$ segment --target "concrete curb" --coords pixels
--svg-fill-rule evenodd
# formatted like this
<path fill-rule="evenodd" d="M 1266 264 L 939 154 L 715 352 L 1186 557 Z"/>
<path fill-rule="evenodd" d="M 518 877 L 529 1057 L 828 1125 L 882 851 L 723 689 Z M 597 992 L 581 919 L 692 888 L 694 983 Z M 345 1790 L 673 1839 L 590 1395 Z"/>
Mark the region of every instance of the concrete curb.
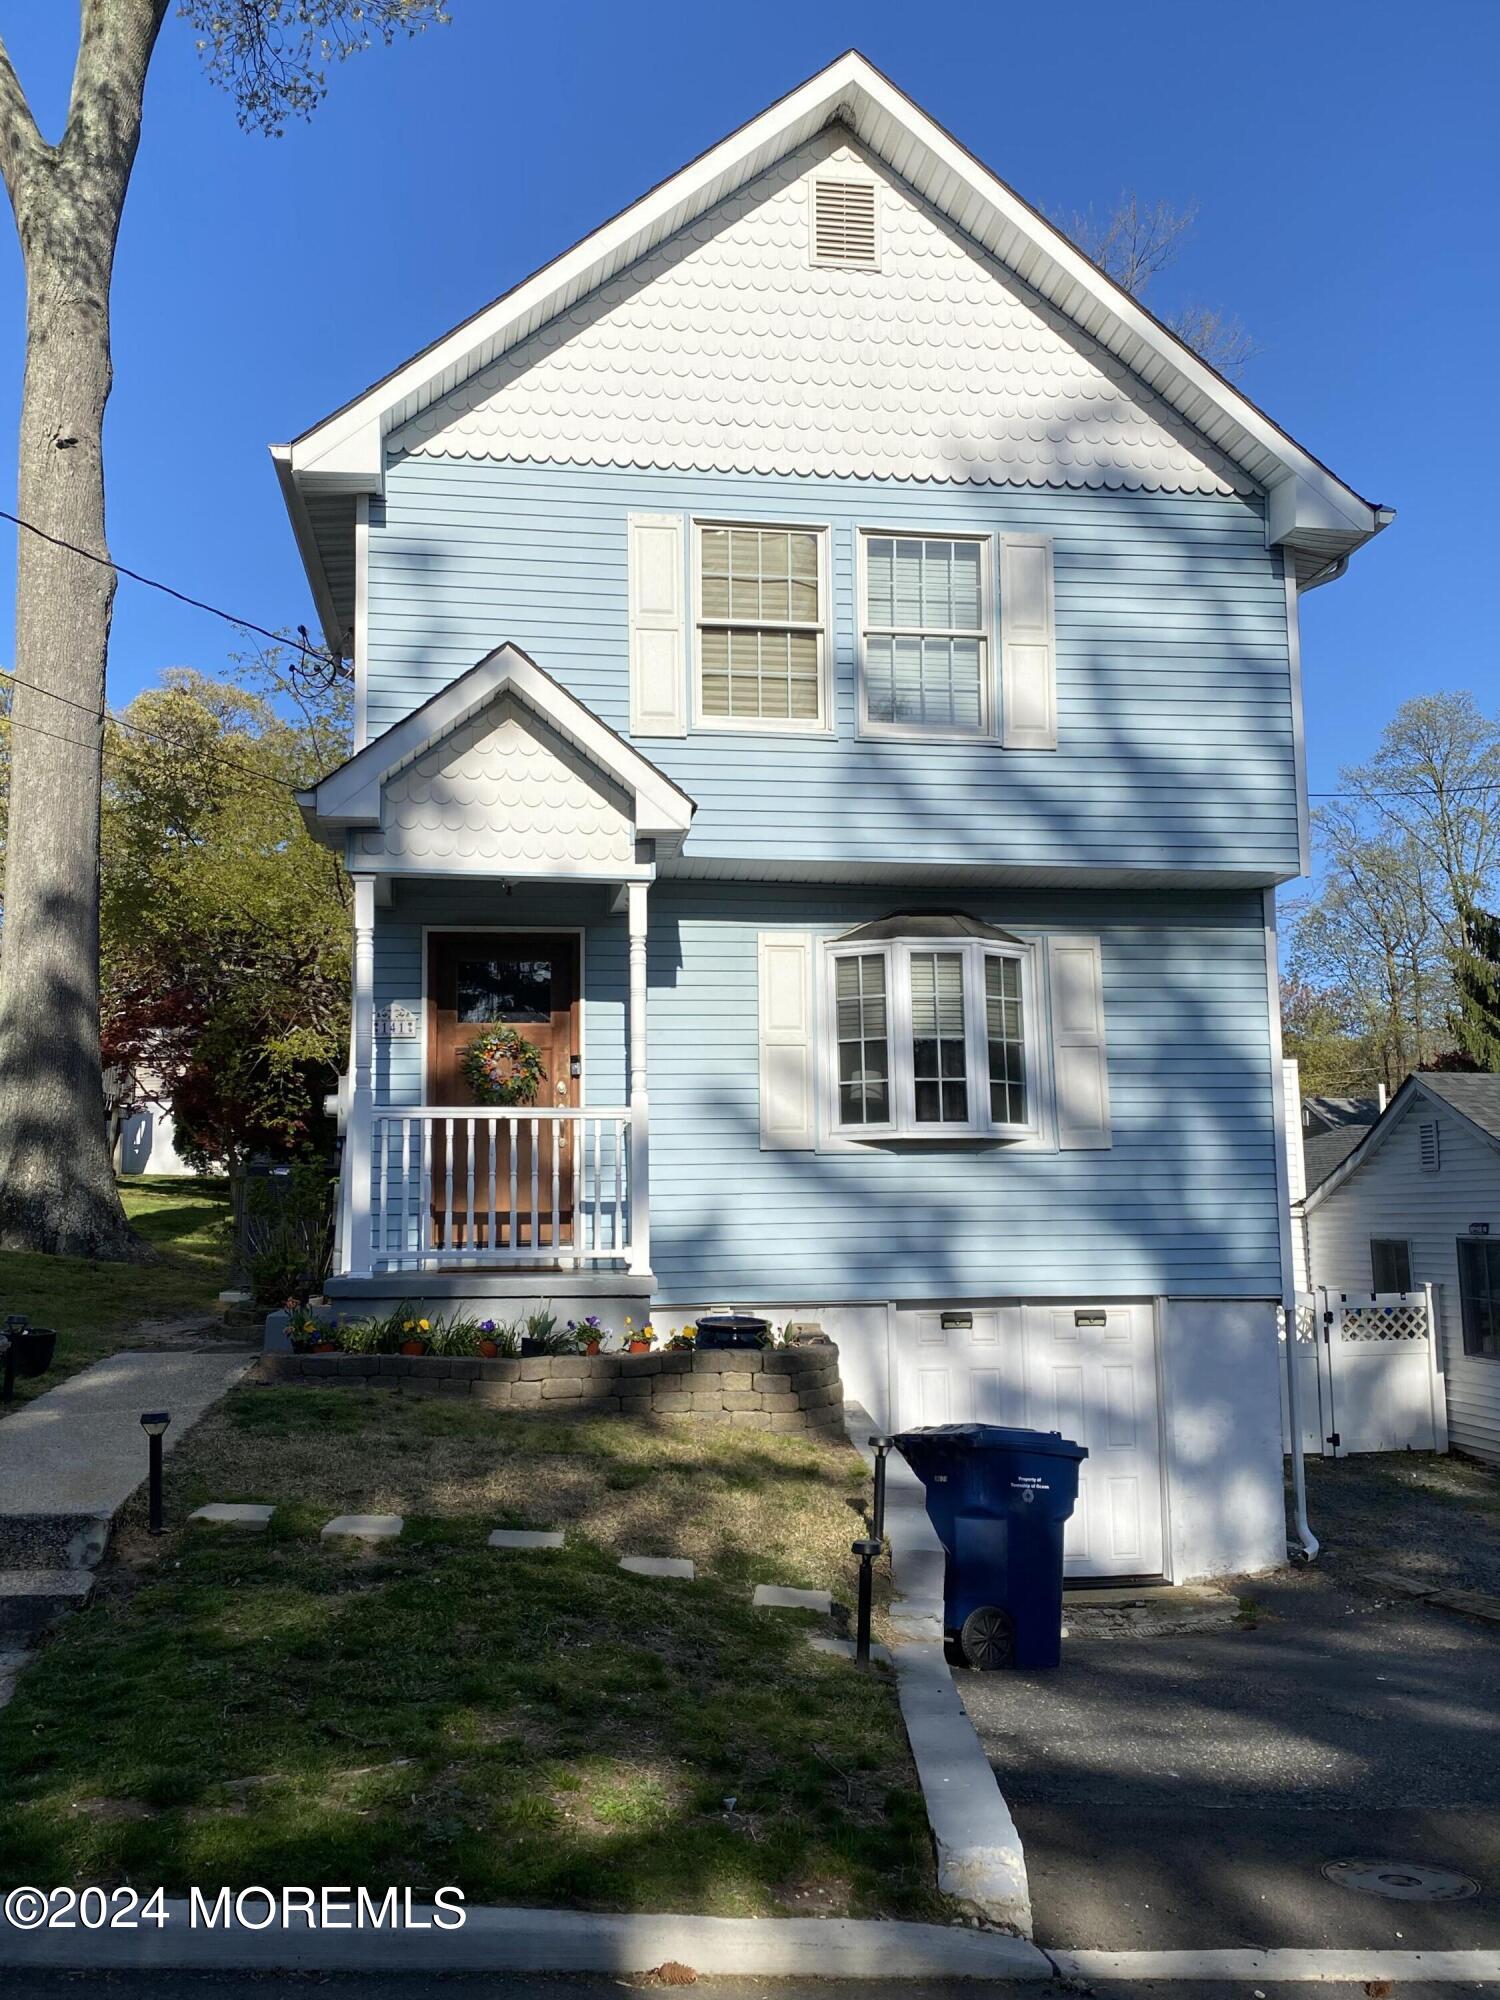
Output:
<path fill-rule="evenodd" d="M 899 1635 L 891 1651 L 901 1708 L 934 1840 L 940 1891 L 1030 1939 L 1033 1923 L 1023 1845 L 997 1778 L 958 1695 L 943 1650 L 944 1551 L 926 1514 L 923 1486 L 898 1453 L 887 1456 L 886 1527 L 897 1597 L 891 1617 Z M 861 1405 L 845 1404 L 845 1418 L 851 1441 L 873 1471 L 874 1457 L 865 1440 L 877 1429 Z"/>
<path fill-rule="evenodd" d="M 1022 1940 L 997 1933 L 917 1923 L 805 1918 L 718 1918 L 684 1915 L 616 1915 L 509 1908 L 471 1908 L 461 1929 L 434 1929 L 432 1905 L 412 1905 L 410 1929 L 312 1929 L 302 1920 L 264 1930 L 191 1927 L 188 1902 L 167 1902 L 168 1923 L 132 1931 L 19 1931 L 0 1918 L 0 1965 L 10 1969 L 379 1972 L 580 1972 L 639 1974 L 672 1958 L 704 1975 L 874 1980 L 960 1978 L 1011 1980 L 1050 1979 L 1053 1967 L 1042 1952 Z M 251 1892 L 252 1922 L 265 1914 L 263 1892 Z"/>
<path fill-rule="evenodd" d="M 1500 1979 L 1500 1951 L 1476 1949 L 1435 1950 L 1293 1948 L 1108 1951 L 1055 1951 L 1048 1954 L 1059 1976 L 1085 1982 L 1108 1979 L 1127 1981 L 1256 1981 L 1317 1984 L 1353 1984 L 1416 1981 L 1472 1985 Z"/>

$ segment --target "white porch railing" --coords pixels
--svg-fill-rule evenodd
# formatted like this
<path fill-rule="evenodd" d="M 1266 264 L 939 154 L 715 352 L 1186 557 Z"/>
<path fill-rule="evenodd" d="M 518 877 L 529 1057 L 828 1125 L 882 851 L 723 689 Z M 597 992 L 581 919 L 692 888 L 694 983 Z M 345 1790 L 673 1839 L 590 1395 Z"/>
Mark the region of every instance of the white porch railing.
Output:
<path fill-rule="evenodd" d="M 371 1267 L 374 1273 L 505 1266 L 561 1266 L 629 1263 L 632 1256 L 632 1116 L 628 1107 L 470 1109 L 374 1106 L 370 1113 L 369 1180 Z"/>

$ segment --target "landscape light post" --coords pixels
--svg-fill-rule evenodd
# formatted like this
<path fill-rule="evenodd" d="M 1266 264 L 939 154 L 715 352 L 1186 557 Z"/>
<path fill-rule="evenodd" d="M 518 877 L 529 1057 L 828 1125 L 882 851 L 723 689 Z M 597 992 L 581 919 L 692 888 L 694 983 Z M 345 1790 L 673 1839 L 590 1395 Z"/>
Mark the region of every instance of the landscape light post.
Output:
<path fill-rule="evenodd" d="M 162 1482 L 163 1435 L 170 1424 L 170 1414 L 164 1411 L 142 1413 L 140 1423 L 148 1438 L 149 1458 L 149 1533 L 159 1535 L 163 1533 L 163 1499 Z"/>
<path fill-rule="evenodd" d="M 873 1560 L 882 1551 L 882 1541 L 862 1538 L 852 1544 L 852 1550 L 860 1559 L 857 1607 L 856 1658 L 859 1663 L 868 1663 L 870 1655 L 872 1598 L 873 1586 Z"/>
<path fill-rule="evenodd" d="M 880 1435 L 872 1435 L 867 1442 L 875 1454 L 872 1518 L 873 1536 L 883 1543 L 886 1490 L 886 1458 L 892 1441 L 888 1438 Z"/>

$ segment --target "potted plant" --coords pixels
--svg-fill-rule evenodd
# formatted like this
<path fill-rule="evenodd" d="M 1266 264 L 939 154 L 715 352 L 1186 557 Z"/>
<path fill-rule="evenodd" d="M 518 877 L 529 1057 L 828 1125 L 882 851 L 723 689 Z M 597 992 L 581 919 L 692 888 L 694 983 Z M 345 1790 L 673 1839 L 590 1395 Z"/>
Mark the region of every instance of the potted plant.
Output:
<path fill-rule="evenodd" d="M 684 1327 L 679 1329 L 672 1334 L 667 1343 L 669 1350 L 692 1352 L 695 1345 L 695 1334 L 693 1329 Z"/>
<path fill-rule="evenodd" d="M 628 1352 L 634 1354 L 649 1353 L 654 1343 L 655 1337 L 654 1329 L 649 1321 L 639 1329 L 634 1328 L 632 1321 L 628 1316 L 625 1321 L 625 1334 Z"/>
<path fill-rule="evenodd" d="M 574 1337 L 547 1307 L 537 1307 L 525 1316 L 519 1346 L 521 1355 L 532 1357 L 561 1355 L 572 1350 Z"/>
<path fill-rule="evenodd" d="M 402 1321 L 403 1338 L 400 1345 L 402 1355 L 421 1356 L 427 1351 L 429 1334 L 431 1330 L 430 1322 L 426 1317 Z"/>
<path fill-rule="evenodd" d="M 481 1321 L 479 1325 L 478 1354 L 484 1358 L 497 1358 L 500 1353 L 500 1347 L 495 1337 L 498 1330 L 496 1322 L 490 1317 Z"/>
<path fill-rule="evenodd" d="M 579 1351 L 587 1355 L 599 1355 L 607 1331 L 597 1315 L 589 1314 L 581 1321 L 569 1321 L 566 1329 L 572 1336 Z"/>
<path fill-rule="evenodd" d="M 287 1330 L 289 1341 L 294 1352 L 303 1354 L 336 1350 L 336 1344 L 331 1337 L 331 1329 L 304 1311 L 299 1311 L 290 1318 Z"/>

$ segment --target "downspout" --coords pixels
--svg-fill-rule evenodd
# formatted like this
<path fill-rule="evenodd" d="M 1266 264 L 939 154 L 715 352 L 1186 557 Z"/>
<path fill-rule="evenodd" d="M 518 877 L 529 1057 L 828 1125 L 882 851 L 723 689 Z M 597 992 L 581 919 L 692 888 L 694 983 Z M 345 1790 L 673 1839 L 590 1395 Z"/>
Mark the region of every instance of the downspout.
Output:
<path fill-rule="evenodd" d="M 1296 1304 L 1286 1110 L 1283 1075 L 1274 888 L 1263 890 L 1263 912 L 1278 1206 L 1282 1300 L 1288 1392 L 1289 1452 L 1292 1473 L 1294 1526 L 1305 1560 L 1312 1562 L 1321 1547 L 1308 1522 L 1305 1471 L 1303 1456 L 1300 1389 L 1296 1365 Z"/>

